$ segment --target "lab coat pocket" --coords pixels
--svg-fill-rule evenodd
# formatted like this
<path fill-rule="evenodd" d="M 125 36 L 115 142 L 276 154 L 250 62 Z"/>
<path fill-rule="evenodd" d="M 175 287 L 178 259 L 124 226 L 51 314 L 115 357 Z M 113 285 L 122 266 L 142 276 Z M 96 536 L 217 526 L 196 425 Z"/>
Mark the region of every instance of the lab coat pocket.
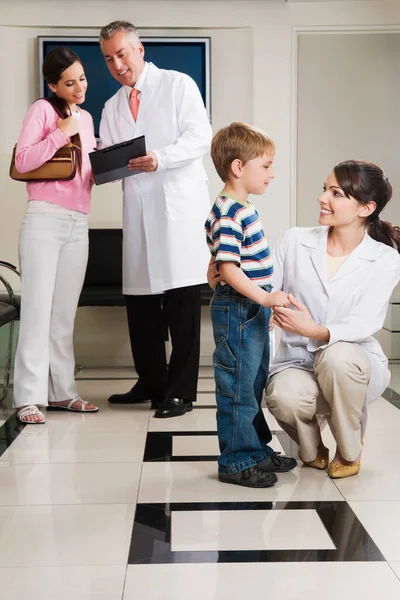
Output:
<path fill-rule="evenodd" d="M 206 183 L 204 181 L 204 192 L 203 186 L 199 186 L 198 182 L 192 183 L 189 181 L 167 181 L 164 185 L 166 209 L 167 216 L 173 220 L 196 220 L 200 218 L 206 218 L 207 214 L 205 211 L 205 199 L 208 203 L 208 197 Z"/>

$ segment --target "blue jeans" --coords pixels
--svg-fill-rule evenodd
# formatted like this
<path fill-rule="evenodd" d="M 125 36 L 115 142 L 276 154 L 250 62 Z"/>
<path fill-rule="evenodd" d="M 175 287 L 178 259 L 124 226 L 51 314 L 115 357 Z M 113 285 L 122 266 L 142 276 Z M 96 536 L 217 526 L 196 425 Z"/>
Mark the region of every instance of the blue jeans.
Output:
<path fill-rule="evenodd" d="M 229 285 L 218 285 L 211 302 L 211 315 L 216 348 L 213 357 L 216 386 L 217 416 L 217 428 L 221 455 L 218 460 L 220 473 L 229 474 L 240 472 L 261 462 L 274 452 L 268 445 L 272 437 L 261 407 L 264 389 L 268 378 L 269 362 L 269 323 L 271 310 L 263 307 L 240 294 Z M 265 286 L 265 291 L 271 291 L 271 286 Z"/>

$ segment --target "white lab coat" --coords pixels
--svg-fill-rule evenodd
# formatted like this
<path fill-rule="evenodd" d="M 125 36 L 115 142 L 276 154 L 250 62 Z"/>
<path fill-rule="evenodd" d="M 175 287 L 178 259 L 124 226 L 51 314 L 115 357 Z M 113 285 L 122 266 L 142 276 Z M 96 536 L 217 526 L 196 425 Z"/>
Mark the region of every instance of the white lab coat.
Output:
<path fill-rule="evenodd" d="M 134 175 L 123 180 L 123 294 L 138 295 L 161 293 L 166 290 L 205 283 L 209 256 L 204 233 L 204 224 L 210 209 L 206 172 L 201 157 L 209 151 L 212 134 L 210 123 L 199 91 L 195 83 L 189 76 L 175 71 L 159 69 L 149 62 L 142 88 L 136 124 L 131 115 L 126 90 L 123 86 L 105 105 L 100 125 L 101 147 L 107 146 L 145 135 L 147 150 L 156 152 L 159 166 L 155 172 Z"/>
<path fill-rule="evenodd" d="M 328 343 L 318 342 L 283 330 L 280 347 L 271 364 L 271 375 L 290 367 L 312 370 L 316 351 L 339 341 L 355 342 L 365 349 L 371 361 L 372 373 L 367 395 L 367 403 L 380 396 L 389 383 L 390 377 L 387 360 L 377 340 L 372 336 L 382 328 L 392 292 L 400 278 L 400 256 L 397 250 L 374 240 L 366 234 L 363 240 L 340 267 L 334 276 L 328 281 L 326 271 L 327 227 L 295 228 L 288 231 L 274 249 L 274 290 L 289 292 L 307 307 L 314 321 L 330 329 L 330 339 Z"/>

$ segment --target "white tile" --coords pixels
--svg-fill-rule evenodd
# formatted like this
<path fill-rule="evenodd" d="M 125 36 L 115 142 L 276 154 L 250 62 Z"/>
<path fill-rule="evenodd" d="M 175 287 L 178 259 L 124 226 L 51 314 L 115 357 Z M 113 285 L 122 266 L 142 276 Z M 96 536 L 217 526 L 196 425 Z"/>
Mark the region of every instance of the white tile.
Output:
<path fill-rule="evenodd" d="M 71 600 L 121 600 L 123 591 L 126 567 L 122 565 L 113 567 L 106 566 L 98 567 L 79 566 L 69 567 L 0 568 L 1 592 L 1 597 L 16 600 Z"/>
<path fill-rule="evenodd" d="M 215 408 L 216 406 L 216 401 L 215 392 L 206 392 L 204 393 L 199 393 L 198 392 L 195 406 L 209 406 Z"/>
<path fill-rule="evenodd" d="M 172 502 L 196 502 L 200 499 L 205 502 L 228 501 L 228 502 L 257 500 L 264 501 L 314 501 L 343 500 L 342 496 L 327 475 L 323 472 L 305 468 L 297 468 L 290 472 L 278 475 L 278 482 L 275 486 L 265 489 L 252 489 L 230 484 L 220 483 L 217 478 L 217 464 L 213 462 L 198 461 L 200 462 L 148 462 L 143 465 L 138 502 L 143 503 Z"/>
<path fill-rule="evenodd" d="M 134 386 L 134 382 L 138 377 L 134 367 L 89 367 L 88 368 L 84 367 L 80 368 L 76 375 L 76 379 L 94 378 L 95 379 L 120 379 L 131 380 L 132 382 L 130 387 Z M 129 386 L 129 381 L 125 381 L 125 386 Z"/>
<path fill-rule="evenodd" d="M 399 579 L 400 581 L 400 562 L 389 562 L 390 565 L 393 570 Z"/>
<path fill-rule="evenodd" d="M 116 505 L 48 506 L 0 507 L 0 567 L 67 566 L 118 566 L 126 564 L 134 515 L 134 505 Z"/>
<path fill-rule="evenodd" d="M 19 464 L 0 468 L 0 505 L 4 506 L 74 504 L 129 504 L 136 501 L 142 465 L 138 463 L 90 463 L 62 464 Z"/>
<path fill-rule="evenodd" d="M 400 561 L 400 502 L 349 502 L 350 506 L 378 547 L 387 561 Z"/>
<path fill-rule="evenodd" d="M 218 456 L 219 454 L 218 436 L 200 436 L 173 436 L 172 445 L 172 456 Z M 274 451 L 284 453 L 283 449 L 277 437 L 273 436 L 272 442 L 270 444 Z"/>
<path fill-rule="evenodd" d="M 143 455 L 146 436 L 146 432 L 137 432 L 129 434 L 109 433 L 69 434 L 62 435 L 47 432 L 47 424 L 38 426 L 27 426 L 12 444 L 0 458 L 0 465 L 23 464 L 93 462 L 98 463 L 131 462 L 141 462 Z"/>
<path fill-rule="evenodd" d="M 214 368 L 211 366 L 200 366 L 199 371 L 199 378 L 214 378 Z"/>
<path fill-rule="evenodd" d="M 350 600 L 358 598 L 365 600 L 375 600 L 380 597 L 386 600 L 397 600 L 400 596 L 400 583 L 387 563 L 370 563 L 307 562 L 291 563 L 245 563 L 143 565 L 132 565 L 128 567 L 123 600 L 221 600 L 241 600 L 252 597 L 269 598 L 278 600 Z"/>
<path fill-rule="evenodd" d="M 174 436 L 172 440 L 172 456 L 219 456 L 219 450 L 218 439 L 216 435 L 208 436 L 197 436 Z"/>
<path fill-rule="evenodd" d="M 400 473 L 398 459 L 400 452 L 400 439 L 397 431 L 392 429 L 387 430 L 368 428 L 361 459 L 361 469 L 358 475 L 353 477 L 335 480 L 337 487 L 348 501 L 400 501 Z"/>
<path fill-rule="evenodd" d="M 198 391 L 205 392 L 215 392 L 215 383 L 214 379 L 210 377 L 210 378 L 203 379 L 199 379 L 198 382 Z"/>
<path fill-rule="evenodd" d="M 98 406 L 103 407 L 105 406 L 111 408 L 117 407 L 127 408 L 123 405 L 109 405 L 107 401 L 110 396 L 114 394 L 124 394 L 131 390 L 135 382 L 130 380 L 95 379 L 81 380 L 77 379 L 77 385 L 79 393 L 85 401 L 87 400 Z"/>
<path fill-rule="evenodd" d="M 317 512 L 313 510 L 254 510 L 250 511 L 232 510 L 225 511 L 182 511 L 172 512 L 171 519 L 171 551 L 204 551 L 227 550 L 279 550 L 336 549 Z"/>
<path fill-rule="evenodd" d="M 76 413 L 67 411 L 46 411 L 46 430 L 53 433 L 63 436 L 67 433 L 73 433 L 85 435 L 92 433 L 129 433 L 141 431 L 147 431 L 150 414 L 151 403 L 125 406 L 121 405 L 101 405 L 98 401 L 97 403 L 100 407 L 100 412 L 93 414 Z M 86 394 L 85 399 L 90 400 Z"/>
<path fill-rule="evenodd" d="M 368 438 L 369 432 L 377 430 L 394 431 L 399 431 L 400 427 L 400 410 L 382 397 L 371 404 L 368 410 L 368 420 L 366 436 L 366 441 Z"/>

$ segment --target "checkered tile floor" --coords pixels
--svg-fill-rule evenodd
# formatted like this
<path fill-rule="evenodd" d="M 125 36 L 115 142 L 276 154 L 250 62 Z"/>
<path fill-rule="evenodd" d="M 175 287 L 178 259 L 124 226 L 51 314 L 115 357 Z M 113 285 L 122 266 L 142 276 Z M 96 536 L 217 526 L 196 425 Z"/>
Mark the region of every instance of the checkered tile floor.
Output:
<path fill-rule="evenodd" d="M 298 466 L 294 471 L 280 476 L 277 486 L 262 491 L 218 483 L 215 459 L 218 453 L 216 433 L 214 387 L 211 368 L 201 368 L 198 403 L 193 412 L 178 418 L 165 420 L 153 419 L 149 404 L 133 407 L 107 405 L 109 394 L 127 391 L 133 384 L 131 372 L 124 370 L 82 370 L 78 375 L 80 395 L 101 407 L 99 414 L 48 413 L 46 425 L 19 427 L 7 405 L 0 410 L 0 600 L 160 600 L 242 600 L 251 593 L 279 600 L 346 600 L 354 598 L 396 600 L 400 597 L 400 471 L 398 467 L 400 411 L 382 398 L 371 407 L 361 473 L 355 478 L 333 482 L 324 473 Z M 272 417 L 268 414 L 275 450 L 290 450 L 287 438 Z M 333 450 L 333 441 L 325 431 L 327 445 Z"/>

